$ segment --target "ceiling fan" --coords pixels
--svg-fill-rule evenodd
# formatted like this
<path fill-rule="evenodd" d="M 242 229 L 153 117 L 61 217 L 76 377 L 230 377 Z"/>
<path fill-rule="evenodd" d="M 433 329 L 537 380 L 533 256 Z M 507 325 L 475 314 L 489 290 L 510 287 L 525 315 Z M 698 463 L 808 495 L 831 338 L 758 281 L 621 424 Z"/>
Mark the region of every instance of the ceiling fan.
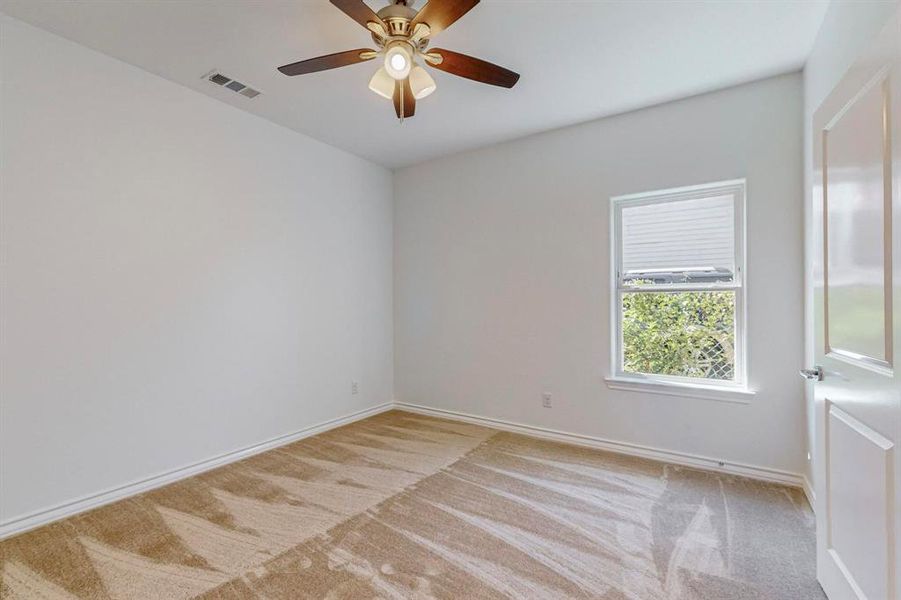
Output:
<path fill-rule="evenodd" d="M 393 101 L 397 117 L 401 120 L 414 116 L 416 102 L 433 93 L 437 86 L 430 74 L 418 63 L 417 59 L 434 68 L 475 81 L 512 89 L 520 77 L 517 73 L 480 59 L 443 49 L 428 49 L 431 38 L 450 26 L 476 5 L 480 0 L 431 0 L 419 11 L 412 8 L 413 0 L 394 0 L 376 13 L 361 0 L 330 0 L 330 2 L 369 31 L 378 50 L 364 48 L 340 52 L 288 64 L 277 69 L 286 75 L 293 76 L 341 67 L 382 57 L 383 63 L 370 80 L 369 88 L 378 95 Z"/>

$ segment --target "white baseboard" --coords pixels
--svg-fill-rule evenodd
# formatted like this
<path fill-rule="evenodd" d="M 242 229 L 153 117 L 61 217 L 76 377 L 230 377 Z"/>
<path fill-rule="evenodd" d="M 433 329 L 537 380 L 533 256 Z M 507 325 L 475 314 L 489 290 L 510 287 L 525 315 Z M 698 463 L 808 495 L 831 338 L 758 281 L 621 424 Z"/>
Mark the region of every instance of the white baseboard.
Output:
<path fill-rule="evenodd" d="M 812 511 L 816 512 L 816 504 L 815 502 L 816 494 L 811 482 L 806 476 L 807 475 L 802 475 L 803 482 L 802 485 L 803 490 Z"/>
<path fill-rule="evenodd" d="M 802 488 L 813 508 L 814 492 L 807 478 L 800 474 L 751 465 L 721 461 L 711 458 L 589 436 L 447 410 L 400 402 L 386 403 L 323 422 L 286 435 L 121 486 L 77 499 L 6 521 L 0 522 L 0 540 L 137 494 L 142 493 L 221 466 L 393 409 L 461 421 L 540 438 L 594 448 L 647 459 L 747 477 Z"/>
<path fill-rule="evenodd" d="M 626 455 L 640 457 L 662 462 L 692 467 L 705 470 L 727 473 L 804 489 L 806 494 L 805 478 L 800 474 L 758 466 L 723 461 L 703 456 L 666 450 L 579 434 L 575 434 L 541 427 L 447 410 L 400 402 L 395 402 L 395 408 L 415 413 L 451 419 L 544 439 L 562 442 L 599 449 Z"/>
<path fill-rule="evenodd" d="M 23 516 L 0 522 L 0 539 L 21 533 L 34 528 L 141 493 L 163 486 L 168 484 L 272 449 L 390 410 L 394 407 L 393 403 L 386 403 L 339 417 L 253 445 L 118 487 L 70 501 Z"/>

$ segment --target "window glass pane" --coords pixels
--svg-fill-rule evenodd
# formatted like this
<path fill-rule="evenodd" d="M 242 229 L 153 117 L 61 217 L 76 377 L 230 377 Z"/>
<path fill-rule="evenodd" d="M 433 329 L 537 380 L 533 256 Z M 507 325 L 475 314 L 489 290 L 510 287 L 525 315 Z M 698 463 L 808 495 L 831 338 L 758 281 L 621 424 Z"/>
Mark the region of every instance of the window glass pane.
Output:
<path fill-rule="evenodd" d="M 623 366 L 625 372 L 723 380 L 735 380 L 735 292 L 731 290 L 720 291 L 682 292 L 635 292 L 623 294 Z"/>
<path fill-rule="evenodd" d="M 734 199 L 732 195 L 666 202 L 624 207 L 622 211 L 622 277 L 625 284 L 632 285 L 646 284 L 731 282 L 734 278 Z"/>

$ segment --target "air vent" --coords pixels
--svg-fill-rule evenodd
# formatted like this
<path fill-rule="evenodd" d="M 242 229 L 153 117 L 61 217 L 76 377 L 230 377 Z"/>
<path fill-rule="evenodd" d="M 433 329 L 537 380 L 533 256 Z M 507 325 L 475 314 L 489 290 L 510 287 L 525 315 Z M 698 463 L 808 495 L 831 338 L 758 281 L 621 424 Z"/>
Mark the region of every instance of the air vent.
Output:
<path fill-rule="evenodd" d="M 243 83 L 233 79 L 215 70 L 205 74 L 202 78 L 206 79 L 212 83 L 223 87 L 250 99 L 260 96 L 261 92 Z"/>
<path fill-rule="evenodd" d="M 209 80 L 214 83 L 219 85 L 223 85 L 229 82 L 231 80 L 221 74 L 217 73 L 209 77 Z"/>

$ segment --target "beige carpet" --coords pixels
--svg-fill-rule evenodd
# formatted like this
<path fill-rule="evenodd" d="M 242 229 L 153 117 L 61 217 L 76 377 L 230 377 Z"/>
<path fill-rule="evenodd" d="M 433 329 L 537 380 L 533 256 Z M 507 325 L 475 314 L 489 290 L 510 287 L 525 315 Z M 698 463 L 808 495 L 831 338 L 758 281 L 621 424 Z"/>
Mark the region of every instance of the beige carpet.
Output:
<path fill-rule="evenodd" d="M 178 599 L 182 598 L 261 599 L 306 598 L 355 599 L 381 598 L 672 599 L 823 599 L 814 577 L 814 517 L 799 490 L 542 441 L 474 426 L 395 411 L 387 413 L 0 542 L 0 598 L 6 599 Z"/>

